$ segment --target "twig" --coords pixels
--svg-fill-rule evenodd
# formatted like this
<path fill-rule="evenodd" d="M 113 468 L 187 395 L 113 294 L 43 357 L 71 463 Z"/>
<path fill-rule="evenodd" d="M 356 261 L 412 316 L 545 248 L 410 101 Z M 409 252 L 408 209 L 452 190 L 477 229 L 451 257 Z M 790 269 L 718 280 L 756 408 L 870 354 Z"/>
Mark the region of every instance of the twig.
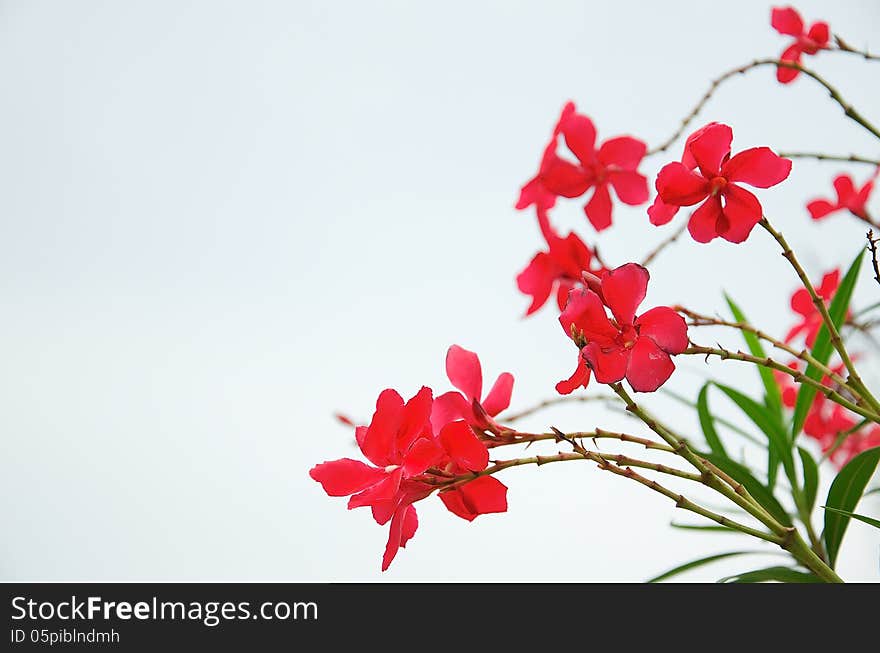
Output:
<path fill-rule="evenodd" d="M 880 55 L 871 54 L 866 50 L 860 50 L 851 46 L 843 40 L 840 36 L 835 34 L 834 39 L 837 46 L 837 51 L 853 54 L 860 56 L 867 60 L 880 61 Z"/>
<path fill-rule="evenodd" d="M 662 241 L 651 251 L 646 255 L 641 264 L 643 267 L 647 267 L 656 257 L 660 253 L 667 247 L 675 242 L 680 237 L 687 227 L 687 222 L 684 222 L 679 228 L 668 237 Z"/>
<path fill-rule="evenodd" d="M 872 266 L 875 274 L 874 278 L 877 283 L 880 284 L 880 264 L 878 264 L 878 254 L 877 243 L 880 242 L 880 238 L 875 238 L 872 228 L 871 230 L 870 228 L 866 235 L 868 242 L 868 248 L 871 252 Z"/>
<path fill-rule="evenodd" d="M 497 418 L 499 422 L 506 424 L 513 423 L 547 408 L 564 403 L 585 403 L 590 402 L 609 403 L 616 406 L 613 397 L 607 396 L 602 396 L 575 394 L 571 394 L 544 400 L 535 405 L 515 413 Z"/>
<path fill-rule="evenodd" d="M 779 152 L 778 155 L 784 158 L 809 158 L 821 161 L 831 161 L 870 164 L 868 165 L 880 166 L 880 160 L 876 159 L 872 159 L 852 154 L 848 155 L 836 155 L 819 153 L 803 152 Z"/>

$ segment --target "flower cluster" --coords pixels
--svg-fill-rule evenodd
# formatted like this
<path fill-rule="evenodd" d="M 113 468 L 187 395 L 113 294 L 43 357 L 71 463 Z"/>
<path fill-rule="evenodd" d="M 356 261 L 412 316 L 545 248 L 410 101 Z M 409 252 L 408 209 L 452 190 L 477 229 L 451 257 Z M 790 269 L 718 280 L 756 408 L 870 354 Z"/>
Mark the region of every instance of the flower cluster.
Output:
<path fill-rule="evenodd" d="M 782 8 L 773 8 L 771 14 L 771 25 L 780 34 L 794 37 L 796 39 L 781 53 L 780 60 L 800 65 L 802 54 L 814 55 L 821 50 L 828 48 L 830 36 L 829 26 L 826 22 L 818 21 L 813 23 L 809 29 L 805 28 L 804 22 L 799 13 L 791 6 Z M 800 72 L 797 68 L 777 66 L 777 80 L 785 85 L 797 78 Z"/>

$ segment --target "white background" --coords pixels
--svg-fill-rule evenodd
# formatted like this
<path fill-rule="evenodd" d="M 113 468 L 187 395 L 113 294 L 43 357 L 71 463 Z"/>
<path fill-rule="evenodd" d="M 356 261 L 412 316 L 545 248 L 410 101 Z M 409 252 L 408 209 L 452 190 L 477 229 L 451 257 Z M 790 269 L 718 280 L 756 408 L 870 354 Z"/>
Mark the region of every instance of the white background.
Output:
<path fill-rule="evenodd" d="M 7 580 L 547 580 L 638 581 L 700 554 L 759 547 L 736 536 L 673 531 L 670 519 L 695 523 L 659 495 L 580 463 L 508 471 L 510 512 L 467 523 L 447 513 L 435 498 L 419 506 L 422 528 L 384 576 L 378 569 L 386 534 L 365 511 L 350 512 L 306 476 L 314 463 L 356 453 L 348 431 L 331 418 L 338 409 L 365 420 L 381 388 L 396 387 L 409 397 L 422 383 L 447 390 L 442 358 L 451 342 L 479 351 L 488 377 L 507 369 L 515 374 L 514 409 L 554 395 L 553 384 L 571 371 L 575 355 L 549 310 L 523 321 L 526 301 L 513 280 L 541 244 L 533 217 L 512 210 L 520 184 L 531 176 L 558 111 L 568 98 L 596 120 L 600 139 L 631 132 L 653 145 L 668 136 L 717 74 L 758 56 L 777 56 L 788 42 L 770 29 L 768 3 L 642 2 L 4 2 L 0 3 L 0 354 L 0 519 L 0 578 Z M 753 321 L 781 335 L 792 320 L 786 303 L 796 281 L 766 235 L 758 230 L 744 246 L 683 240 L 657 260 L 646 306 L 681 302 L 704 312 L 722 311 L 721 288 L 736 296 Z M 700 118 L 733 124 L 736 150 L 757 145 L 878 156 L 879 145 L 807 78 L 782 88 L 767 68 L 723 85 Z M 808 198 L 829 194 L 832 175 L 847 168 L 864 180 L 869 168 L 797 160 L 790 181 L 760 195 L 767 214 L 786 232 L 813 276 L 852 259 L 863 243 L 863 225 L 842 215 L 812 224 L 803 208 Z M 880 65 L 833 52 L 810 61 L 877 123 Z M 638 259 L 677 226 L 654 229 L 642 209 L 615 206 L 615 227 L 598 238 L 603 254 L 615 264 Z M 878 35 L 879 4 L 868 1 L 798 3 L 807 19 L 822 17 L 857 46 Z M 878 532 L 855 522 L 842 553 L 841 574 L 851 579 L 877 579 Z M 533 418 L 535 428 L 640 427 L 589 404 Z M 682 361 L 670 386 L 693 397 L 709 370 L 698 359 Z M 694 416 L 660 396 L 642 398 L 683 432 L 696 434 Z M 711 580 L 782 559 L 737 559 L 682 578 Z M 596 236 L 573 200 L 557 210 L 555 221 L 594 243 Z M 732 361 L 712 370 L 746 390 L 758 391 L 755 372 Z M 866 306 L 880 295 L 866 270 L 855 303 Z M 679 146 L 645 162 L 646 175 L 681 154 Z M 736 337 L 697 332 L 693 338 L 708 344 L 721 337 L 738 347 Z"/>

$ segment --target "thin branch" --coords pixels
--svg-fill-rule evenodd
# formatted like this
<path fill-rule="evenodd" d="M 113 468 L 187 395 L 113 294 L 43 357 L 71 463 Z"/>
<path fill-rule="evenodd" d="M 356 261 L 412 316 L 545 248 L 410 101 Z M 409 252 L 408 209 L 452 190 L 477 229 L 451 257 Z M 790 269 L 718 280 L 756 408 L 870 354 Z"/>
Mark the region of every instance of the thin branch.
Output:
<path fill-rule="evenodd" d="M 865 50 L 861 50 L 853 47 L 844 41 L 839 35 L 835 34 L 834 39 L 837 46 L 837 51 L 857 55 L 867 60 L 880 61 L 880 55 L 872 54 Z"/>
<path fill-rule="evenodd" d="M 868 242 L 868 248 L 871 253 L 872 265 L 875 274 L 874 278 L 877 283 L 880 284 L 880 264 L 878 264 L 878 252 L 877 243 L 880 242 L 880 238 L 875 238 L 874 235 L 873 230 L 869 230 L 866 235 Z"/>
<path fill-rule="evenodd" d="M 848 155 L 836 155 L 819 153 L 805 152 L 779 152 L 778 155 L 784 158 L 808 158 L 823 161 L 845 162 L 866 164 L 876 166 L 880 166 L 880 159 L 872 159 L 852 154 Z"/>
<path fill-rule="evenodd" d="M 608 403 L 615 406 L 617 405 L 612 396 L 603 396 L 572 394 L 570 395 L 564 395 L 544 400 L 530 407 L 509 415 L 497 418 L 498 421 L 506 425 L 520 420 L 524 418 L 556 405 L 566 403 L 586 403 L 591 402 Z"/>
<path fill-rule="evenodd" d="M 687 228 L 687 223 L 685 222 L 667 238 L 659 243 L 654 249 L 647 254 L 641 263 L 642 267 L 647 267 L 661 252 L 677 240 Z"/>
<path fill-rule="evenodd" d="M 624 442 L 639 444 L 649 449 L 672 452 L 672 448 L 665 444 L 641 437 L 619 432 L 615 432 L 597 428 L 592 431 L 569 433 L 568 438 L 579 440 L 589 439 L 593 440 L 604 439 L 612 439 Z M 483 442 L 489 449 L 505 446 L 531 443 L 550 440 L 558 442 L 559 438 L 558 433 L 534 433 L 512 432 L 503 432 L 499 435 Z"/>

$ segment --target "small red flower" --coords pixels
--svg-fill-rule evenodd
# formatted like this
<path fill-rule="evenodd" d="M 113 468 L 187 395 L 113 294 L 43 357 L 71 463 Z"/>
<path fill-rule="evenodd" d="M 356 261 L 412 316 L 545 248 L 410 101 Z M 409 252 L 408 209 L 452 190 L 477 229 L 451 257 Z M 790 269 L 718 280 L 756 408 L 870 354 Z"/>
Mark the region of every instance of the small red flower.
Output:
<path fill-rule="evenodd" d="M 600 275 L 603 269 L 597 262 L 593 252 L 573 231 L 565 238 L 561 238 L 550 229 L 545 235 L 548 246 L 548 251 L 542 251 L 535 255 L 529 264 L 516 278 L 518 287 L 521 292 L 532 297 L 532 301 L 526 313 L 527 317 L 541 308 L 555 289 L 557 301 L 560 310 L 564 307 L 570 291 L 582 282 L 581 272 L 585 270 Z"/>
<path fill-rule="evenodd" d="M 874 186 L 874 181 L 880 169 L 879 167 L 873 175 L 860 189 L 856 190 L 852 177 L 846 174 L 839 175 L 832 181 L 837 196 L 836 201 L 821 198 L 810 201 L 807 205 L 807 209 L 814 220 L 822 219 L 832 213 L 842 210 L 847 210 L 854 215 L 862 219 L 869 219 L 866 205 Z"/>
<path fill-rule="evenodd" d="M 553 139 L 545 151 L 539 174 L 523 187 L 517 208 L 535 203 L 539 208 L 548 204 L 547 193 L 568 198 L 576 198 L 594 189 L 592 196 L 583 209 L 597 232 L 605 229 L 612 224 L 612 205 L 609 184 L 613 189 L 622 203 L 638 206 L 648 200 L 647 179 L 636 170 L 646 151 L 646 143 L 629 136 L 620 136 L 607 140 L 597 150 L 595 126 L 587 116 L 576 113 L 575 105 L 569 102 L 565 107 L 554 131 Z M 573 163 L 558 156 L 556 152 L 557 136 L 563 135 L 566 146 L 579 162 Z"/>
<path fill-rule="evenodd" d="M 687 327 L 683 317 L 668 307 L 654 307 L 636 318 L 635 312 L 646 296 L 649 273 L 644 267 L 634 263 L 629 263 L 603 274 L 595 288 L 573 291 L 559 321 L 563 328 L 581 347 L 577 370 L 571 379 L 556 387 L 563 395 L 570 386 L 573 391 L 576 382 L 583 380 L 579 385 L 585 385 L 590 376 L 583 363 L 591 369 L 600 383 L 613 383 L 625 378 L 636 392 L 651 392 L 660 387 L 670 376 L 675 368 L 670 356 L 683 352 L 688 344 Z M 609 319 L 605 310 L 606 305 L 614 316 Z"/>
<path fill-rule="evenodd" d="M 539 215 L 544 214 L 555 205 L 557 194 L 549 190 L 545 185 L 543 179 L 545 174 L 555 163 L 559 158 L 556 152 L 561 125 L 572 112 L 576 111 L 573 103 L 569 102 L 564 107 L 559 119 L 555 125 L 552 138 L 545 147 L 538 173 L 521 188 L 520 195 L 515 207 L 519 211 L 534 205 Z"/>
<path fill-rule="evenodd" d="M 807 346 L 812 347 L 816 337 L 823 323 L 822 318 L 815 305 L 808 291 L 804 288 L 800 288 L 793 293 L 790 302 L 792 310 L 801 316 L 801 321 L 791 328 L 785 338 L 785 342 L 790 342 L 801 335 L 804 335 Z M 840 270 L 836 269 L 823 275 L 822 283 L 816 289 L 817 294 L 828 304 L 831 300 L 839 285 L 840 279 Z"/>
<path fill-rule="evenodd" d="M 690 206 L 703 202 L 691 215 L 688 225 L 689 232 L 696 241 L 706 243 L 719 236 L 733 243 L 744 242 L 763 215 L 762 208 L 756 197 L 739 184 L 743 183 L 760 188 L 769 188 L 788 178 L 791 168 L 791 161 L 780 157 L 766 147 L 749 148 L 731 157 L 732 130 L 729 126 L 717 123 L 706 126 L 699 135 L 690 142 L 689 150 L 697 166 L 692 170 L 682 162 L 672 162 L 662 167 L 656 181 L 656 187 L 663 203 L 674 206 Z"/>
<path fill-rule="evenodd" d="M 771 14 L 771 24 L 774 29 L 781 34 L 795 37 L 795 41 L 783 51 L 780 60 L 799 64 L 802 54 L 814 55 L 819 51 L 828 47 L 830 32 L 828 24 L 821 21 L 814 22 L 807 31 L 799 13 L 792 6 L 782 8 L 778 7 L 773 8 Z M 777 80 L 784 84 L 791 82 L 800 74 L 799 70 L 792 68 L 777 66 Z"/>
<path fill-rule="evenodd" d="M 462 392 L 451 391 L 439 396 L 435 401 L 431 417 L 435 430 L 454 420 L 463 419 L 480 430 L 494 427 L 494 417 L 509 407 L 515 377 L 506 372 L 499 375 L 486 397 L 481 400 L 483 379 L 480 361 L 476 353 L 465 349 L 457 345 L 453 345 L 447 350 L 446 363 L 447 375 L 453 386 Z"/>

